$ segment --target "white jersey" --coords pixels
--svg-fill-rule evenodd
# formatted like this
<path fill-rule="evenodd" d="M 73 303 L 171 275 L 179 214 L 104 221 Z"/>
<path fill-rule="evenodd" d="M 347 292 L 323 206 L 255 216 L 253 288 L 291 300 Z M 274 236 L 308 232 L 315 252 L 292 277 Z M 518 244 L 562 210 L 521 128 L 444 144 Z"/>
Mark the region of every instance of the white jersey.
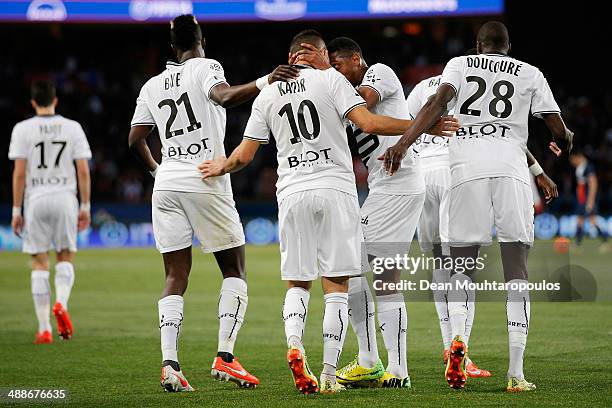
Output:
<path fill-rule="evenodd" d="M 400 168 L 393 176 L 388 176 L 384 169 L 382 161 L 378 160 L 379 156 L 383 155 L 388 148 L 396 144 L 402 136 L 381 136 L 366 134 L 353 125 L 353 133 L 356 138 L 359 154 L 368 171 L 368 185 L 370 193 L 400 195 L 422 193 L 425 188 L 422 176 L 415 155 L 407 154 L 403 160 Z M 379 95 L 379 101 L 371 111 L 376 114 L 388 116 L 399 119 L 410 119 L 401 83 L 393 70 L 386 65 L 378 63 L 368 68 L 359 87 L 367 87 L 373 89 Z"/>
<path fill-rule="evenodd" d="M 442 75 L 441 83 L 450 85 L 456 89 L 456 96 L 454 100 L 455 114 L 461 126 L 449 143 L 452 181 L 452 186 L 471 180 L 490 177 L 513 177 L 529 185 L 529 174 L 525 155 L 528 136 L 528 118 L 530 111 L 535 117 L 547 113 L 558 113 L 559 109 L 548 84 L 540 70 L 529 64 L 501 54 L 480 54 L 473 56 L 465 56 L 454 58 L 448 62 Z"/>
<path fill-rule="evenodd" d="M 182 63 L 168 62 L 165 71 L 150 79 L 142 88 L 139 95 L 131 125 L 157 125 L 162 146 L 162 162 L 156 174 L 154 191 L 169 190 L 173 191 L 224 194 L 231 194 L 231 187 L 229 175 L 203 180 L 197 166 L 204 161 L 225 155 L 224 143 L 226 120 L 225 109 L 211 100 L 209 95 L 212 88 L 222 83 L 226 83 L 222 66 L 215 60 L 204 58 L 191 58 Z"/>
<path fill-rule="evenodd" d="M 47 116 L 36 116 L 16 124 L 12 133 L 8 156 L 10 160 L 26 159 L 26 179 L 25 202 L 40 196 L 62 192 L 77 193 L 77 181 L 74 160 L 81 159 L 90 159 L 92 155 L 87 139 L 81 126 L 78 122 L 66 118 L 60 115 L 51 115 Z"/>
<path fill-rule="evenodd" d="M 276 140 L 278 167 L 277 197 L 279 202 L 288 195 L 300 191 L 315 189 L 333 189 L 345 192 L 356 196 L 356 185 L 351 156 L 345 130 L 345 117 L 354 108 L 366 103 L 346 78 L 332 68 L 323 71 L 301 66 L 300 76 L 295 80 L 287 82 L 276 82 L 264 88 L 253 104 L 251 114 L 244 133 L 245 138 L 256 140 L 262 143 L 268 143 L 270 132 Z"/>
<path fill-rule="evenodd" d="M 442 136 L 438 136 L 425 133 L 418 137 L 414 144 L 411 146 L 413 151 L 419 158 L 420 165 L 422 170 L 438 167 L 449 167 L 449 142 L 450 138 Z M 439 75 L 422 80 L 415 86 L 407 98 L 406 102 L 411 119 L 415 119 L 418 113 L 426 103 L 436 92 L 443 76 Z M 452 111 L 447 114 L 452 115 Z"/>

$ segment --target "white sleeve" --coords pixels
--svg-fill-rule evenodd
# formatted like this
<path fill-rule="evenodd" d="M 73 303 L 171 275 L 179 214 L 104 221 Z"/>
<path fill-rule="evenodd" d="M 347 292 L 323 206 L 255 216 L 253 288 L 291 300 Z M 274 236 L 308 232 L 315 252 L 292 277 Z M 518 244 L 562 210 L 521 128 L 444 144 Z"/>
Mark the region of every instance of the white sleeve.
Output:
<path fill-rule="evenodd" d="M 332 101 L 339 116 L 344 119 L 349 112 L 356 107 L 362 105 L 366 105 L 365 101 L 359 94 L 351 84 L 344 76 L 334 69 L 332 68 L 327 70 L 329 76 Z"/>
<path fill-rule="evenodd" d="M 409 114 L 411 119 L 414 119 L 424 104 L 423 105 L 422 96 L 423 82 L 421 82 L 415 86 L 408 96 L 406 102 Z"/>
<path fill-rule="evenodd" d="M 549 85 L 541 71 L 538 70 L 538 72 L 535 78 L 534 90 L 532 95 L 531 104 L 531 111 L 534 116 L 541 118 L 542 114 L 551 113 L 559 113 L 560 109 L 555 100 Z"/>
<path fill-rule="evenodd" d="M 207 63 L 202 65 L 202 76 L 201 80 L 202 88 L 206 96 L 210 98 L 210 91 L 216 86 L 223 83 L 227 83 L 224 73 L 224 70 L 220 63 L 215 60 L 208 60 Z"/>
<path fill-rule="evenodd" d="M 28 151 L 26 136 L 22 133 L 22 125 L 18 124 L 14 126 L 12 133 L 9 147 L 8 156 L 10 160 L 23 159 L 27 159 Z"/>
<path fill-rule="evenodd" d="M 244 138 L 257 141 L 263 144 L 269 143 L 270 129 L 266 120 L 265 113 L 262 108 L 264 106 L 262 93 L 256 97 L 256 98 L 252 105 L 251 114 L 248 120 L 244 133 Z"/>
<path fill-rule="evenodd" d="M 450 60 L 446 65 L 442 74 L 440 85 L 447 84 L 451 86 L 455 89 L 456 95 L 458 95 L 463 78 L 463 61 L 459 56 Z"/>
<path fill-rule="evenodd" d="M 73 160 L 82 159 L 91 159 L 92 155 L 89 144 L 87 140 L 86 136 L 80 124 L 76 123 L 75 128 L 74 140 L 75 142 L 73 150 Z"/>
<path fill-rule="evenodd" d="M 371 66 L 366 72 L 363 80 L 359 87 L 366 87 L 374 90 L 378 95 L 380 101 L 392 95 L 396 92 L 397 88 L 396 84 L 397 78 L 393 70 L 386 65 L 378 63 Z"/>
<path fill-rule="evenodd" d="M 131 123 L 131 127 L 142 125 L 146 125 L 155 126 L 155 121 L 153 116 L 148 106 L 147 102 L 147 95 L 145 90 L 145 86 L 143 86 L 138 97 L 136 102 L 136 106 L 133 117 Z"/>

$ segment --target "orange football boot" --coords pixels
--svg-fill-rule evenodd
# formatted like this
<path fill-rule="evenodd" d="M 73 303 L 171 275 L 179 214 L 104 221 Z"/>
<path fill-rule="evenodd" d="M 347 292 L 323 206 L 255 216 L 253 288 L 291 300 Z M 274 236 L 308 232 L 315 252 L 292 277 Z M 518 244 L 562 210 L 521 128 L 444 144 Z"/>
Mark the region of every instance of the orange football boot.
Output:
<path fill-rule="evenodd" d="M 465 385 L 467 377 L 464 368 L 464 364 L 467 352 L 467 348 L 461 337 L 459 335 L 454 338 L 450 348 L 450 352 L 445 372 L 445 377 L 450 387 L 454 389 L 462 389 Z"/>
<path fill-rule="evenodd" d="M 259 379 L 244 369 L 236 357 L 231 363 L 225 362 L 221 357 L 217 356 L 213 362 L 211 373 L 213 377 L 221 381 L 231 381 L 244 388 L 253 388 L 260 384 Z"/>
<path fill-rule="evenodd" d="M 443 354 L 443 363 L 446 367 L 450 354 L 450 349 L 444 349 Z"/>
<path fill-rule="evenodd" d="M 73 332 L 73 328 L 71 320 L 69 315 L 60 302 L 56 302 L 53 308 L 53 314 L 55 315 L 57 322 L 59 336 L 65 340 L 71 339 Z"/>
<path fill-rule="evenodd" d="M 44 331 L 42 332 L 37 332 L 35 337 L 34 344 L 48 344 L 53 343 L 53 340 L 52 335 L 50 331 Z"/>
<path fill-rule="evenodd" d="M 465 370 L 467 377 L 472 378 L 478 378 L 491 377 L 492 373 L 488 370 L 481 369 L 477 367 L 475 363 L 468 357 L 466 357 L 466 361 Z"/>
<path fill-rule="evenodd" d="M 305 394 L 319 393 L 319 388 L 317 378 L 314 376 L 309 367 L 305 355 L 299 348 L 291 347 L 287 353 L 287 359 L 290 370 L 291 369 L 297 390 Z"/>

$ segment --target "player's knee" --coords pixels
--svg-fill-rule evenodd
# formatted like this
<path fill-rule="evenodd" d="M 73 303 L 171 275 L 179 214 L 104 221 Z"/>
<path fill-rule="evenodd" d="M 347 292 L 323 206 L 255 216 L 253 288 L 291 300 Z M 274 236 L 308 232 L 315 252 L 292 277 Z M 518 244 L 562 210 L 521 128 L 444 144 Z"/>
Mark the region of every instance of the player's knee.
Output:
<path fill-rule="evenodd" d="M 296 287 L 301 288 L 309 292 L 312 286 L 312 282 L 310 281 L 293 281 L 289 280 L 291 281 L 287 281 L 288 287 L 289 289 L 292 288 Z"/>
<path fill-rule="evenodd" d="M 32 255 L 31 264 L 33 270 L 49 270 L 49 264 L 48 257 L 46 253 L 42 254 L 38 254 Z"/>
<path fill-rule="evenodd" d="M 57 262 L 68 262 L 72 263 L 74 258 L 74 253 L 66 249 L 65 249 L 58 252 L 57 251 L 56 258 Z"/>

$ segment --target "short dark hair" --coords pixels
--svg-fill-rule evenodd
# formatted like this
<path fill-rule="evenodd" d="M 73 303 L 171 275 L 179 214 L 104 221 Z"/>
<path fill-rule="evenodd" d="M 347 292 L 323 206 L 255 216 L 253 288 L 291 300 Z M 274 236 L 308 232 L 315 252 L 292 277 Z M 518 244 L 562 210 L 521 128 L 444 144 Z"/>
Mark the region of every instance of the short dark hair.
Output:
<path fill-rule="evenodd" d="M 291 41 L 289 49 L 289 53 L 295 53 L 301 49 L 301 43 L 305 43 L 310 44 L 318 47 L 321 43 L 325 43 L 322 35 L 318 31 L 311 29 L 307 29 L 302 31 L 295 35 Z"/>
<path fill-rule="evenodd" d="M 496 21 L 488 21 L 479 29 L 477 38 L 479 42 L 485 46 L 489 47 L 498 48 L 502 48 L 510 45 L 510 41 L 508 31 L 506 27 L 502 22 Z"/>
<path fill-rule="evenodd" d="M 204 47 L 204 42 L 201 29 L 194 16 L 190 14 L 183 15 L 180 15 L 172 20 L 170 33 L 171 39 L 171 43 L 177 50 L 186 51 L 191 49 L 200 42 Z"/>
<path fill-rule="evenodd" d="M 347 37 L 339 37 L 334 39 L 329 43 L 327 47 L 329 53 L 345 53 L 350 54 L 357 53 L 363 57 L 363 54 L 361 49 L 357 42 Z"/>
<path fill-rule="evenodd" d="M 41 107 L 45 107 L 50 106 L 53 102 L 56 96 L 56 90 L 55 86 L 53 82 L 49 80 L 37 80 L 31 83 L 31 99 L 33 99 L 37 105 Z"/>

